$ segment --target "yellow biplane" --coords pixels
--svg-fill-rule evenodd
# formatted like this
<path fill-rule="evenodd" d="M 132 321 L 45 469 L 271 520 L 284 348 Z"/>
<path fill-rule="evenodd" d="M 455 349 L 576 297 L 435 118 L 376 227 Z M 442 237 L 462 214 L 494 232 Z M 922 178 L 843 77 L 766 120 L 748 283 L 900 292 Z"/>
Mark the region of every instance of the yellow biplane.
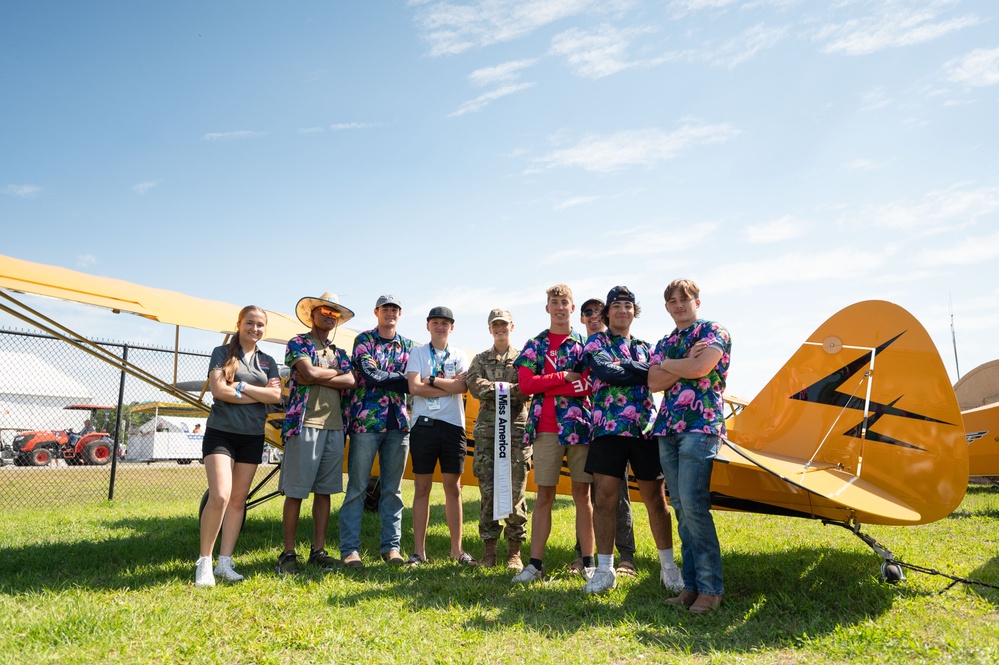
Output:
<path fill-rule="evenodd" d="M 999 474 L 999 360 L 994 360 L 976 367 L 964 376 L 953 386 L 960 404 L 965 425 L 969 455 L 969 472 L 972 477 L 980 477 L 991 478 L 995 483 Z"/>
<path fill-rule="evenodd" d="M 905 579 L 892 554 L 860 531 L 861 524 L 914 525 L 936 521 L 951 513 L 961 502 L 968 483 L 969 469 L 965 427 L 958 402 L 939 355 L 924 328 L 904 309 L 888 302 L 865 301 L 843 309 L 817 328 L 753 401 L 730 400 L 729 435 L 712 473 L 712 501 L 717 508 L 817 519 L 849 529 L 883 558 L 882 579 Z M 231 334 L 238 310 L 237 306 L 0 256 L 0 296 L 16 307 L 0 304 L 0 309 L 73 344 L 191 404 L 206 408 L 201 400 L 142 371 L 16 300 L 10 293 L 26 292 L 105 307 L 176 325 Z M 297 320 L 269 311 L 268 341 L 282 342 L 303 330 Z M 275 444 L 281 416 L 276 413 L 266 437 Z M 466 395 L 469 434 L 477 408 L 475 401 Z M 349 345 L 355 333 L 338 329 L 338 343 Z M 463 481 L 475 484 L 468 459 Z M 567 477 L 558 491 L 570 493 Z"/>

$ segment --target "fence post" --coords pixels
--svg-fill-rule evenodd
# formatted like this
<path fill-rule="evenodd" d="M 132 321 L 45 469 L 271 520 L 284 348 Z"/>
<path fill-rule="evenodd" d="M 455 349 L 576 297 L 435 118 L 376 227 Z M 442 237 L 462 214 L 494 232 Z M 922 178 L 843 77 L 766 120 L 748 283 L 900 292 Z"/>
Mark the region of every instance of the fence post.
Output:
<path fill-rule="evenodd" d="M 111 502 L 114 498 L 114 491 L 116 475 L 117 460 L 119 455 L 120 439 L 119 435 L 123 416 L 123 395 L 124 391 L 126 374 L 123 368 L 120 373 L 120 381 L 114 435 L 114 446 L 112 457 L 108 499 Z M 122 346 L 122 360 L 127 362 L 128 348 L 127 344 Z"/>

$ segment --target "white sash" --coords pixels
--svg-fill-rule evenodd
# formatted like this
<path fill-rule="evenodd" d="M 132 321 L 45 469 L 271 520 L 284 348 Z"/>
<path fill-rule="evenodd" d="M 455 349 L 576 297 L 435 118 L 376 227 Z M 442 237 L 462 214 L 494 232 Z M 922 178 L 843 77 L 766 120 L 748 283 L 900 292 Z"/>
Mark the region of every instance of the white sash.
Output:
<path fill-rule="evenodd" d="M 506 519 L 512 511 L 512 489 L 510 456 L 511 452 L 510 391 L 510 384 L 503 382 L 497 382 L 495 392 L 495 403 L 496 409 L 494 447 L 494 477 L 493 520 Z"/>

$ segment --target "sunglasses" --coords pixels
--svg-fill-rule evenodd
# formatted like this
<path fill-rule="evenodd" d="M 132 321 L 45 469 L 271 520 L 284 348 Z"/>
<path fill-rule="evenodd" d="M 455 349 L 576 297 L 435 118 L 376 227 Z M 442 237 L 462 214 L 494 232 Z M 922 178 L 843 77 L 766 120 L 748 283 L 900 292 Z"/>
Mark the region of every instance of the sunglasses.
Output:
<path fill-rule="evenodd" d="M 340 318 L 340 312 L 330 307 L 326 306 L 322 306 L 317 308 L 319 313 L 324 316 L 331 316 L 335 318 Z"/>
<path fill-rule="evenodd" d="M 597 314 L 600 314 L 601 310 L 593 308 L 587 308 L 582 311 L 583 317 L 590 317 Z"/>

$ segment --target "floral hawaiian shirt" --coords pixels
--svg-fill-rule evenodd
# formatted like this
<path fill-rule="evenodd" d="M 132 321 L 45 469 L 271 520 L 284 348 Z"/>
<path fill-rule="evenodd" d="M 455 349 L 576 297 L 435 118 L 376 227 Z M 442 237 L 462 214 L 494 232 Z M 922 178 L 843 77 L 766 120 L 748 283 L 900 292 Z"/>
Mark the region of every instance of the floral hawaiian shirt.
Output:
<path fill-rule="evenodd" d="M 699 319 L 682 331 L 675 330 L 657 344 L 649 364 L 659 364 L 665 359 L 682 359 L 697 341 L 704 340 L 710 345 L 722 345 L 722 356 L 717 365 L 705 376 L 698 379 L 680 379 L 665 394 L 653 430 L 654 436 L 664 436 L 671 433 L 697 432 L 726 436 L 723 394 L 730 362 L 731 340 L 729 332 L 721 325 L 715 322 Z"/>
<path fill-rule="evenodd" d="M 405 373 L 413 342 L 398 334 L 391 340 L 382 339 L 375 328 L 357 335 L 353 351 L 353 361 L 357 370 L 357 385 L 350 403 L 351 422 L 349 432 L 354 433 L 375 433 L 395 429 L 408 432 L 410 427 L 406 392 L 392 390 L 383 386 L 372 385 L 362 368 L 364 363 L 386 373 L 386 383 L 396 382 L 401 387 L 406 384 Z"/>
<path fill-rule="evenodd" d="M 592 334 L 587 341 L 584 349 L 590 359 L 592 386 L 592 410 L 593 438 L 612 435 L 641 438 L 647 437 L 654 410 L 654 404 L 647 383 L 647 364 L 651 355 L 651 346 L 643 340 L 615 335 L 608 331 Z M 593 363 L 607 364 L 619 362 L 615 368 L 623 376 L 630 376 L 634 381 L 626 381 L 627 385 L 609 382 L 600 379 Z M 644 371 L 631 371 L 627 368 L 630 362 L 642 363 Z M 645 382 L 634 384 L 644 376 Z"/>
<path fill-rule="evenodd" d="M 304 333 L 289 340 L 285 352 L 285 364 L 293 370 L 288 382 L 289 394 L 289 403 L 282 430 L 282 440 L 286 442 L 289 437 L 300 435 L 310 392 L 311 385 L 299 384 L 295 381 L 294 365 L 299 359 L 308 357 L 313 365 L 319 366 L 315 343 L 309 333 Z M 345 351 L 328 341 L 327 346 L 335 350 L 335 361 L 338 369 L 345 373 L 352 371 L 349 357 Z M 349 391 L 343 391 L 341 402 L 345 427 L 349 420 L 346 406 L 349 401 Z"/>
<path fill-rule="evenodd" d="M 554 396 L 555 411 L 558 424 L 558 438 L 561 445 L 589 444 L 591 436 L 591 428 L 589 395 L 580 396 Z M 556 364 L 556 371 L 568 371 L 583 372 L 586 368 L 586 359 L 583 351 L 585 339 L 573 329 L 557 351 Z M 514 363 L 515 367 L 523 367 L 538 375 L 552 373 L 545 370 L 544 364 L 549 342 L 548 337 L 549 331 L 545 330 L 537 336 L 529 340 Z M 525 445 L 532 445 L 537 435 L 537 426 L 540 419 L 545 393 L 541 392 L 533 395 L 530 403 L 524 438 Z"/>

